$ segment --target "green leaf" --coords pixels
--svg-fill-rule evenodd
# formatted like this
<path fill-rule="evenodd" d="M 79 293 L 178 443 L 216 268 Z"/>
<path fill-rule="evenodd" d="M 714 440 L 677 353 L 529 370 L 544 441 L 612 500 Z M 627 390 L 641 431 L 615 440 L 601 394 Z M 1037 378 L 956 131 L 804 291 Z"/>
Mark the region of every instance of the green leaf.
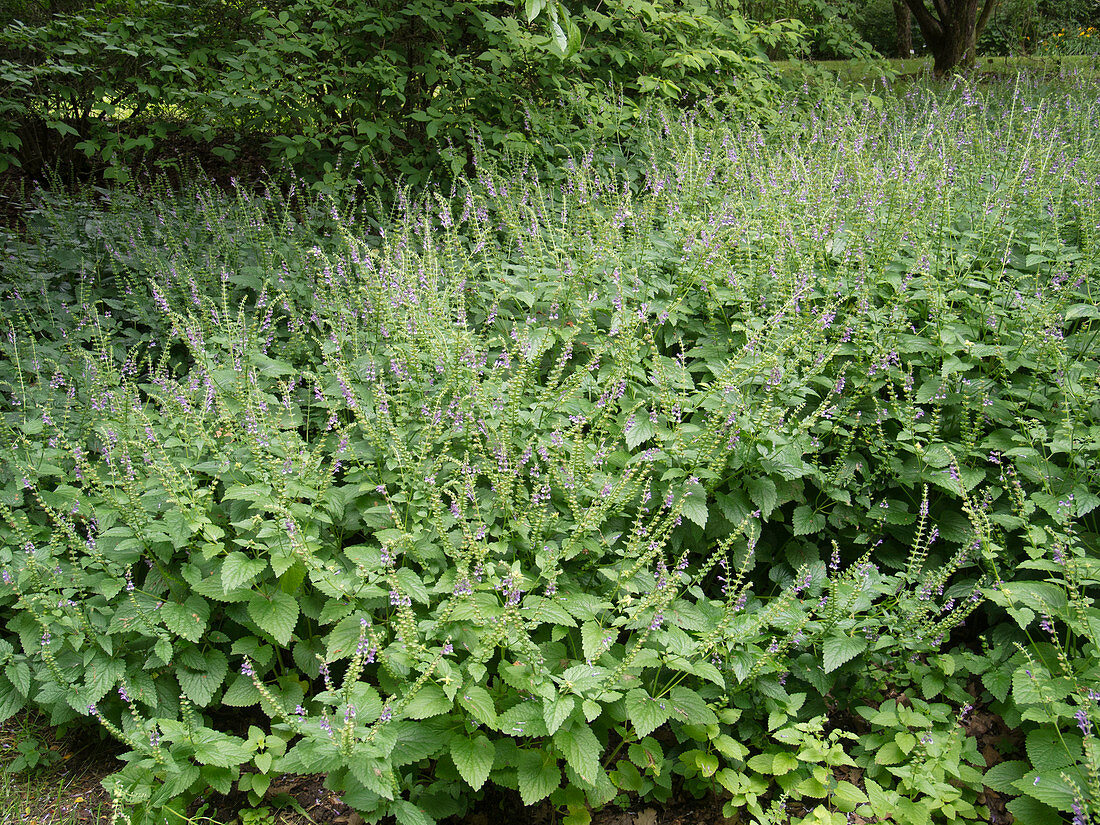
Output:
<path fill-rule="evenodd" d="M 832 800 L 841 811 L 847 812 L 854 811 L 857 806 L 868 801 L 867 796 L 855 785 L 847 781 L 840 781 L 832 793 Z"/>
<path fill-rule="evenodd" d="M 13 716 L 24 707 L 26 700 L 12 684 L 6 676 L 0 674 L 0 722 L 4 722 Z"/>
<path fill-rule="evenodd" d="M 767 518 L 774 509 L 777 501 L 776 484 L 769 478 L 752 478 L 747 481 L 747 488 L 750 498 L 760 510 L 763 517 Z"/>
<path fill-rule="evenodd" d="M 438 685 L 429 683 L 423 685 L 414 696 L 404 710 L 404 715 L 411 719 L 423 719 L 448 712 L 452 706 L 452 702 Z"/>
<path fill-rule="evenodd" d="M 177 668 L 176 673 L 182 690 L 192 702 L 201 707 L 208 706 L 214 694 L 221 686 L 228 671 L 228 664 L 226 656 L 217 649 L 212 649 L 206 653 L 204 659 L 205 669 L 194 669 L 182 666 Z"/>
<path fill-rule="evenodd" d="M 581 627 L 581 635 L 582 651 L 586 661 L 595 661 L 606 650 L 617 635 L 616 630 L 603 627 L 595 621 L 585 621 Z"/>
<path fill-rule="evenodd" d="M 20 693 L 23 697 L 29 697 L 32 685 L 31 671 L 26 662 L 18 661 L 7 665 L 3 671 L 12 684 Z"/>
<path fill-rule="evenodd" d="M 865 650 L 867 646 L 867 640 L 862 636 L 849 636 L 845 634 L 835 633 L 825 637 L 823 644 L 823 668 L 826 673 L 832 672 Z"/>
<path fill-rule="evenodd" d="M 1012 674 L 1006 669 L 1002 667 L 986 671 L 982 676 L 982 680 L 983 684 L 997 700 L 1003 702 L 1006 700 L 1012 684 Z"/>
<path fill-rule="evenodd" d="M 390 764 L 384 759 L 364 753 L 355 753 L 353 759 L 349 760 L 352 775 L 365 787 L 377 795 L 390 800 L 394 800 L 393 773 Z"/>
<path fill-rule="evenodd" d="M 795 508 L 792 517 L 792 526 L 794 535 L 804 535 L 817 533 L 824 529 L 826 522 L 825 516 L 819 513 L 815 513 L 812 508 L 806 505 L 801 505 Z"/>
<path fill-rule="evenodd" d="M 268 597 L 258 592 L 250 598 L 247 607 L 249 615 L 259 628 L 272 636 L 280 645 L 285 646 L 289 643 L 298 619 L 299 611 L 298 602 L 291 596 L 277 589 Z"/>
<path fill-rule="evenodd" d="M 545 699 L 543 705 L 544 720 L 549 734 L 555 733 L 569 717 L 575 706 L 575 698 L 567 695 L 559 695 L 553 698 Z"/>
<path fill-rule="evenodd" d="M 1049 674 L 1042 666 L 1027 664 L 1017 668 L 1012 677 L 1012 692 L 1014 701 L 1017 705 L 1042 704 L 1044 700 L 1039 689 L 1039 680 L 1049 681 Z"/>
<path fill-rule="evenodd" d="M 459 692 L 459 704 L 471 713 L 473 717 L 483 724 L 495 730 L 498 726 L 497 715 L 492 697 L 484 687 L 474 685 Z"/>
<path fill-rule="evenodd" d="M 708 510 L 705 494 L 700 487 L 699 492 L 695 492 L 685 497 L 682 506 L 683 515 L 701 528 L 705 528 L 708 518 Z"/>
<path fill-rule="evenodd" d="M 571 727 L 557 731 L 553 737 L 554 744 L 563 754 L 568 765 L 587 783 L 595 784 L 600 768 L 600 757 L 602 749 L 596 736 L 587 725 L 575 723 Z"/>
<path fill-rule="evenodd" d="M 248 707 L 260 703 L 261 695 L 250 677 L 238 674 L 230 684 L 221 698 L 221 703 L 230 707 Z"/>
<path fill-rule="evenodd" d="M 492 768 L 495 757 L 495 748 L 486 735 L 480 734 L 472 738 L 458 735 L 450 741 L 450 754 L 461 776 L 475 791 L 480 789 L 485 782 Z"/>
<path fill-rule="evenodd" d="M 1100 309 L 1091 304 L 1084 303 L 1080 303 L 1072 306 L 1067 309 L 1065 315 L 1066 320 L 1074 320 L 1082 318 L 1100 318 Z"/>
<path fill-rule="evenodd" d="M 1064 819 L 1055 809 L 1029 796 L 1021 796 L 1007 803 L 1007 809 L 1013 815 L 1015 822 L 1030 825 L 1064 825 Z"/>
<path fill-rule="evenodd" d="M 238 738 L 206 728 L 198 728 L 191 733 L 189 740 L 195 744 L 195 760 L 203 765 L 213 765 L 227 768 L 242 764 L 250 759 L 251 755 Z"/>
<path fill-rule="evenodd" d="M 654 436 L 656 431 L 652 424 L 646 416 L 638 417 L 625 435 L 625 441 L 629 449 L 633 450 L 638 446 Z"/>
<path fill-rule="evenodd" d="M 695 766 L 699 771 L 703 777 L 708 778 L 714 775 L 719 766 L 719 760 L 715 754 L 699 752 L 696 756 L 695 761 Z"/>
<path fill-rule="evenodd" d="M 556 761 L 547 750 L 521 750 L 516 757 L 518 788 L 524 805 L 530 806 L 549 796 L 561 784 L 561 773 Z"/>
<path fill-rule="evenodd" d="M 644 737 L 664 724 L 668 719 L 671 713 L 668 701 L 654 699 L 645 691 L 641 689 L 633 689 L 626 694 L 625 701 L 627 716 L 629 720 L 634 727 L 639 737 Z"/>
<path fill-rule="evenodd" d="M 774 755 L 772 763 L 772 771 L 776 776 L 788 773 L 793 770 L 798 766 L 798 760 L 795 754 L 788 752 L 779 752 Z"/>
<path fill-rule="evenodd" d="M 390 804 L 390 812 L 394 815 L 398 825 L 435 825 L 435 820 L 422 809 L 405 799 L 397 799 Z"/>
<path fill-rule="evenodd" d="M 1029 732 L 1025 741 L 1028 758 L 1035 770 L 1044 776 L 1054 774 L 1078 761 L 1082 754 L 1082 739 L 1079 735 L 1071 733 L 1061 733 L 1053 727 L 1041 727 Z"/>
<path fill-rule="evenodd" d="M 1069 766 L 1057 771 L 1031 771 L 1014 783 L 1017 791 L 1028 795 L 1056 809 L 1067 813 L 1071 812 L 1075 800 L 1082 793 L 1087 793 L 1088 778 L 1079 766 Z M 1062 773 L 1066 774 L 1067 779 L 1062 777 Z"/>
<path fill-rule="evenodd" d="M 227 593 L 245 585 L 266 570 L 268 563 L 263 559 L 251 559 L 242 552 L 234 551 L 224 558 L 221 567 L 221 579 L 223 590 Z"/>
<path fill-rule="evenodd" d="M 695 725 L 709 725 L 718 723 L 717 717 L 697 692 L 681 686 L 672 688 L 670 692 L 670 717 L 673 721 Z"/>
<path fill-rule="evenodd" d="M 192 595 L 182 604 L 167 602 L 158 611 L 168 630 L 175 634 L 193 642 L 200 641 L 206 628 L 210 613 L 208 603 L 200 596 Z"/>
<path fill-rule="evenodd" d="M 1029 770 L 1029 764 L 1021 760 L 1011 760 L 994 765 L 985 772 L 982 781 L 984 785 L 1001 794 L 1016 795 L 1020 792 L 1015 786 L 1015 782 L 1021 779 Z"/>

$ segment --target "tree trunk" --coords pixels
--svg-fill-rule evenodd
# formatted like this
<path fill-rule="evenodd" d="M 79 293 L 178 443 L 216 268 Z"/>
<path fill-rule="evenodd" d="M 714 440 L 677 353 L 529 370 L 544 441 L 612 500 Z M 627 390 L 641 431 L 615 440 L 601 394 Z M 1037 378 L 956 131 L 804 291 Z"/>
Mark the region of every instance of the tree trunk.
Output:
<path fill-rule="evenodd" d="M 933 0 L 939 16 L 934 17 L 924 4 L 924 0 L 906 0 L 934 56 L 934 75 L 942 77 L 958 65 L 969 66 L 973 62 L 977 35 L 979 0 Z M 983 25 L 993 7 L 994 0 L 986 0 L 982 15 Z"/>
<path fill-rule="evenodd" d="M 912 35 L 912 21 L 910 11 L 904 0 L 893 0 L 893 7 L 897 24 L 897 53 L 899 58 L 910 58 L 913 52 Z"/>

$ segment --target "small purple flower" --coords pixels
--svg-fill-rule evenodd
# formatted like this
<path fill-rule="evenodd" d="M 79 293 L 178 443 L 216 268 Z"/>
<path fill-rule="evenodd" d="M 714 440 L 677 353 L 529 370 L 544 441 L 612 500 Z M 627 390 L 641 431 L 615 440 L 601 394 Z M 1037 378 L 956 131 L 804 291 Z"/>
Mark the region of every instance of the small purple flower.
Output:
<path fill-rule="evenodd" d="M 255 673 L 254 669 L 249 659 L 246 658 L 243 662 L 241 666 L 241 674 L 247 677 L 254 677 Z"/>
<path fill-rule="evenodd" d="M 392 709 L 389 704 L 385 704 L 381 712 L 379 717 L 379 721 L 384 723 L 390 721 L 392 718 Z"/>
<path fill-rule="evenodd" d="M 1090 736 L 1092 731 L 1092 723 L 1083 707 L 1076 712 L 1074 716 L 1077 721 L 1078 726 L 1084 736 Z"/>

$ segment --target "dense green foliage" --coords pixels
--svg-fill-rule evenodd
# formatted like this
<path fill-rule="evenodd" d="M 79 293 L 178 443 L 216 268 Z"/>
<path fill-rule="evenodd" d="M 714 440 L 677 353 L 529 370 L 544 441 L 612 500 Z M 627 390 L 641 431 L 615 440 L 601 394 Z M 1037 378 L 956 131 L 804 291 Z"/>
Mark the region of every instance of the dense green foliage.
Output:
<path fill-rule="evenodd" d="M 489 152 L 527 150 L 532 132 L 557 139 L 568 150 L 579 119 L 592 118 L 600 102 L 622 96 L 635 108 L 649 94 L 691 103 L 719 91 L 735 91 L 745 106 L 759 111 L 772 102 L 777 88 L 768 77 L 764 48 L 799 38 L 801 29 L 794 21 L 755 27 L 723 3 L 614 0 L 565 8 L 561 3 L 529 0 L 525 3 L 364 0 L 274 0 L 256 8 L 212 0 L 181 4 L 152 0 L 82 3 L 49 16 L 13 16 L 0 31 L 0 168 L 19 164 L 33 174 L 61 163 L 87 173 L 106 170 L 108 176 L 123 177 L 142 155 L 163 163 L 172 161 L 164 145 L 207 145 L 230 162 L 251 145 L 260 145 L 270 169 L 290 164 L 313 179 L 340 180 L 339 164 L 380 185 L 397 173 L 413 183 L 468 170 L 474 138 Z"/>
<path fill-rule="evenodd" d="M 430 191 L 379 223 L 362 200 L 220 193 L 215 189 L 100 192 L 94 203 L 41 193 L 24 235 L 4 236 L 0 483 L 0 716 L 33 704 L 60 726 L 93 716 L 131 751 L 111 790 L 135 825 L 206 790 L 247 789 L 257 803 L 278 773 L 317 772 L 368 819 L 423 823 L 465 810 L 490 782 L 534 803 L 547 797 L 578 824 L 597 806 L 716 789 L 756 821 L 787 821 L 783 803 L 800 799 L 810 822 L 843 822 L 847 811 L 903 822 L 981 820 L 983 783 L 1009 796 L 1022 821 L 1043 825 L 1099 797 L 1097 617 L 1098 329 L 1100 110 L 1090 89 L 1033 89 L 1023 85 L 826 106 L 815 116 L 790 99 L 771 128 L 716 113 L 645 112 L 636 137 L 649 151 L 626 169 L 579 154 L 550 187 L 531 164 L 506 169 L 483 163 L 448 196 Z M 990 769 L 963 728 L 973 705 L 1002 717 L 1027 746 Z M 860 766 L 858 785 L 836 771 Z"/>
<path fill-rule="evenodd" d="M 895 56 L 897 52 L 897 21 L 892 0 L 746 0 L 741 6 L 751 18 L 765 21 L 791 18 L 800 20 L 807 28 L 806 40 L 812 57 L 823 59 L 841 59 L 862 54 L 859 43 L 867 44 L 883 56 Z M 1068 32 L 1091 26 L 1100 28 L 1100 2 L 1096 0 L 999 0 L 990 21 L 980 35 L 977 44 L 979 54 L 988 55 L 1030 54 L 1045 51 L 1038 45 L 1058 32 Z M 912 25 L 913 48 L 917 54 L 929 53 L 918 26 Z"/>

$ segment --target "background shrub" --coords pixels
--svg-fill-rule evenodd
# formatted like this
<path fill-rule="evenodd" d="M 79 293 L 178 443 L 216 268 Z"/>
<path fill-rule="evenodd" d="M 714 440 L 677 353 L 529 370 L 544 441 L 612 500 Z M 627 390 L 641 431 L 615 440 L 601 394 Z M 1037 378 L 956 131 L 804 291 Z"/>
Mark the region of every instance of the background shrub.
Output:
<path fill-rule="evenodd" d="M 280 0 L 256 10 L 214 0 L 183 5 L 143 0 L 52 8 L 50 14 L 11 15 L 0 35 L 0 164 L 23 166 L 33 177 L 62 161 L 84 175 L 104 168 L 115 178 L 166 140 L 206 146 L 230 163 L 252 144 L 262 145 L 271 169 L 291 165 L 312 180 L 338 181 L 340 162 L 374 185 L 397 174 L 416 184 L 434 174 L 453 175 L 470 171 L 472 134 L 479 134 L 484 153 L 524 150 L 530 108 L 561 130 L 577 127 L 575 100 L 601 107 L 603 99 L 623 95 L 634 104 L 651 95 L 691 103 L 716 92 L 733 91 L 747 107 L 761 112 L 774 100 L 775 83 L 766 70 L 765 48 L 798 43 L 802 30 L 794 20 L 758 26 L 722 5 L 613 2 L 575 8 L 534 0 L 519 10 L 511 3 L 367 3 L 360 0 Z"/>

